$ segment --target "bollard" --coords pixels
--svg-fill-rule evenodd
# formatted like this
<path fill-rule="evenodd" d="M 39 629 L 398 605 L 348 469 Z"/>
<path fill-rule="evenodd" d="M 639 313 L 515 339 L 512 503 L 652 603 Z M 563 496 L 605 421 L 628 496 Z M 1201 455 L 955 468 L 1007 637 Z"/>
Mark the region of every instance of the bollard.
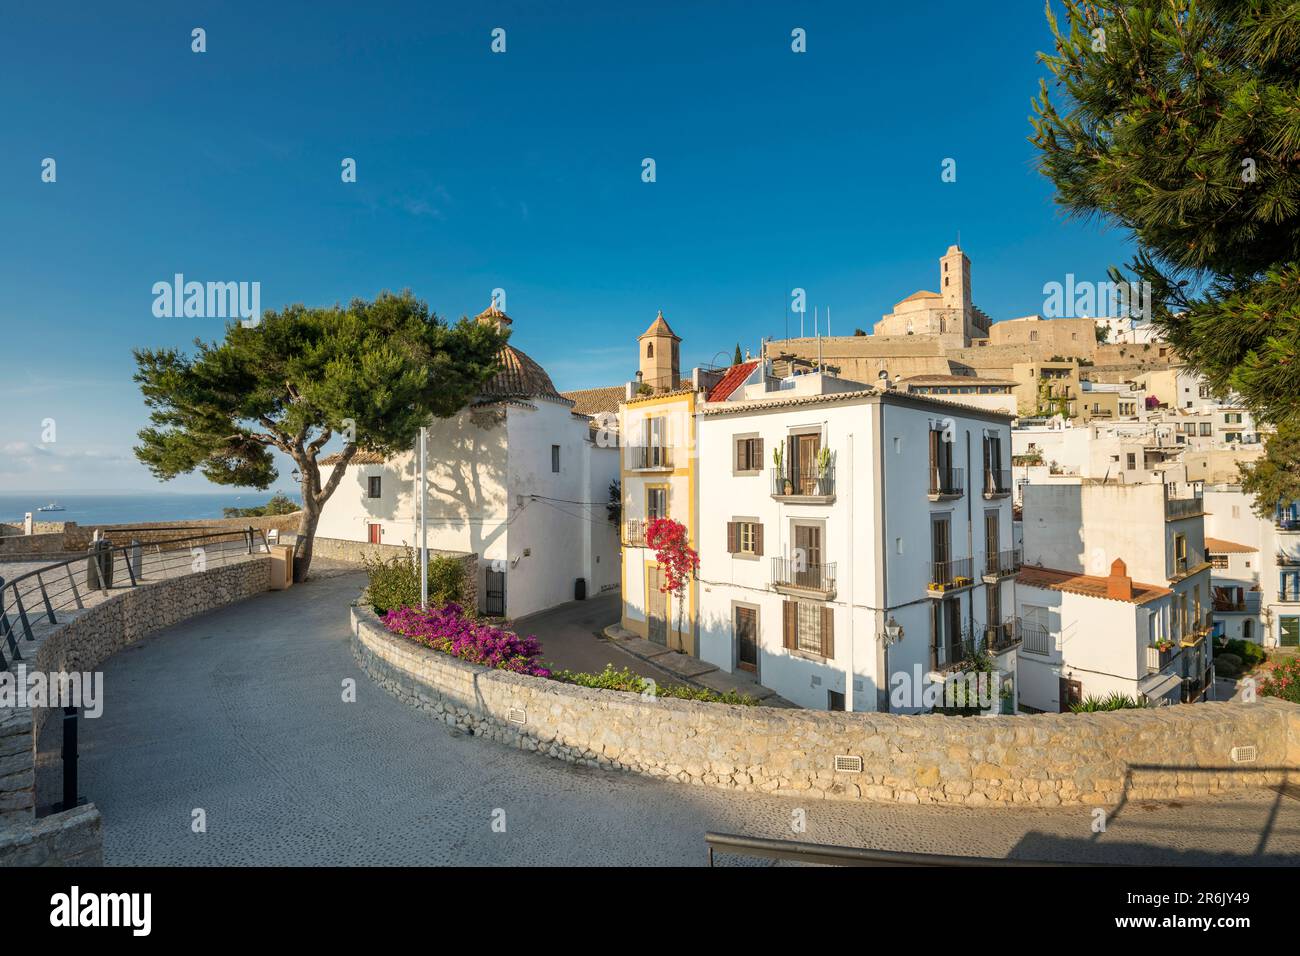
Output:
<path fill-rule="evenodd" d="M 74 706 L 64 707 L 63 725 L 62 768 L 63 800 L 54 805 L 55 812 L 60 812 L 72 809 L 79 805 L 77 772 L 78 752 L 78 709 Z"/>

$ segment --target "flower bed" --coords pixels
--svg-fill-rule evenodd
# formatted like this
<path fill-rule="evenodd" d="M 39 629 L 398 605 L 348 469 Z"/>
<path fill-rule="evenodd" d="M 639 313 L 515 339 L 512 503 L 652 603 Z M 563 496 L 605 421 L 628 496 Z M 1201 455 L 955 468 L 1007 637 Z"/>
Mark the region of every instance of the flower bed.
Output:
<path fill-rule="evenodd" d="M 697 688 L 680 685 L 663 685 L 651 682 L 635 674 L 629 669 L 616 670 L 608 663 L 600 674 L 562 670 L 549 675 L 555 680 L 589 688 L 606 689 L 659 697 L 750 706 L 757 706 L 760 702 L 751 696 L 732 691 L 721 693 L 703 688 Z"/>
<path fill-rule="evenodd" d="M 552 673 L 538 662 L 542 647 L 535 637 L 523 637 L 502 628 L 479 622 L 465 615 L 460 605 L 449 603 L 423 612 L 417 608 L 405 608 L 390 611 L 382 616 L 383 623 L 390 630 L 420 644 L 469 662 L 489 667 L 540 677 L 549 677 Z"/>

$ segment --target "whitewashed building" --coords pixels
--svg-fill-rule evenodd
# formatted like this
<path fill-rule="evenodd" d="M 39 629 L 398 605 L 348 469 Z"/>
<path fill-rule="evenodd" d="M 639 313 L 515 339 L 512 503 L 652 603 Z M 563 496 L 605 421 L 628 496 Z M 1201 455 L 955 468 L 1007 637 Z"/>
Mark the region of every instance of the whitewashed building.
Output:
<path fill-rule="evenodd" d="M 1009 415 L 814 373 L 775 380 L 768 364 L 752 363 L 740 381 L 731 375 L 709 393 L 698 414 L 699 657 L 731 673 L 746 674 L 797 704 L 811 708 L 920 713 L 926 688 L 940 683 L 976 652 L 990 651 L 997 674 L 995 689 L 1014 692 L 1015 646 L 1013 579 L 1020 560 L 1012 545 Z M 901 638 L 887 648 L 886 638 L 901 628 Z"/>
<path fill-rule="evenodd" d="M 1056 712 L 1085 697 L 1101 697 L 1115 690 L 1159 700 L 1198 701 L 1212 685 L 1212 660 L 1207 640 L 1213 628 L 1211 578 L 1204 537 L 1204 500 L 1197 487 L 1157 483 L 1127 484 L 1076 478 L 1073 482 L 1023 487 L 1023 567 L 1017 579 L 1017 605 L 1024 638 L 1019 659 L 1020 703 L 1035 710 Z"/>
<path fill-rule="evenodd" d="M 427 430 L 427 543 L 431 550 L 469 552 L 479 555 L 479 610 L 517 618 L 575 598 L 579 578 L 587 594 L 617 588 L 620 574 L 617 525 L 607 515 L 608 487 L 619 475 L 616 420 L 600 423 L 574 412 L 574 401 L 559 393 L 544 370 L 521 350 L 507 344 L 500 357 L 503 368 L 468 408 L 452 418 L 433 420 Z M 388 459 L 365 452 L 354 456 L 344 479 L 323 509 L 317 536 L 371 544 L 416 547 L 419 543 L 417 458 L 414 449 Z M 492 307 L 477 318 L 510 326 L 510 317 Z"/>
<path fill-rule="evenodd" d="M 1254 514 L 1252 500 L 1238 485 L 1214 485 L 1205 489 L 1207 544 L 1211 557 L 1216 617 L 1224 623 L 1221 631 L 1230 637 L 1252 640 L 1269 647 L 1294 647 L 1300 645 L 1300 503 L 1280 504 L 1264 517 Z"/>

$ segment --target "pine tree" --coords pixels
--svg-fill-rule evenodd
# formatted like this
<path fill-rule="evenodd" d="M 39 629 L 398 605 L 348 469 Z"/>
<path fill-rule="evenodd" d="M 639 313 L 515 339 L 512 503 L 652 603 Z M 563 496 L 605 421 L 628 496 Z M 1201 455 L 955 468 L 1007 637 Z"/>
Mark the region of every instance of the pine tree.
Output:
<path fill-rule="evenodd" d="M 1034 106 L 1032 142 L 1041 150 L 1041 169 L 1055 184 L 1058 202 L 1075 217 L 1100 219 L 1127 229 L 1138 249 L 1126 272 L 1112 267 L 1112 280 L 1150 282 L 1152 318 L 1184 361 L 1204 375 L 1216 394 L 1237 393 L 1258 418 L 1280 430 L 1270 442 L 1271 478 L 1258 484 L 1261 493 L 1300 498 L 1300 471 L 1295 458 L 1280 462 L 1275 457 L 1299 452 L 1296 442 L 1280 438 L 1300 421 L 1300 5 L 1290 0 L 1062 0 L 1064 24 L 1047 8 L 1056 53 L 1039 55 L 1055 79 L 1055 93 L 1044 80 Z"/>
<path fill-rule="evenodd" d="M 737 342 L 735 349 L 734 360 L 733 364 L 738 365 L 742 363 L 743 361 L 741 349 Z"/>

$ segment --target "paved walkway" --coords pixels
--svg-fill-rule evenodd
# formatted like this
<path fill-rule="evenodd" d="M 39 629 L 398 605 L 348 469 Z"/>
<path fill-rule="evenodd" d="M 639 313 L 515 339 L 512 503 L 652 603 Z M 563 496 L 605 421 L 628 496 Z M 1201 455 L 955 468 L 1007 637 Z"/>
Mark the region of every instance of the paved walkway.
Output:
<path fill-rule="evenodd" d="M 1212 804 L 1147 804 L 1123 806 L 1103 834 L 1093 834 L 1090 810 L 974 810 L 811 801 L 693 787 L 579 768 L 451 731 L 395 701 L 360 673 L 350 656 L 346 606 L 363 584 L 361 575 L 345 574 L 262 595 L 159 633 L 111 659 L 105 667 L 105 713 L 99 720 L 82 720 L 82 793 L 100 807 L 105 821 L 105 860 L 112 864 L 624 864 L 703 864 L 705 830 L 917 851 L 1043 859 L 1145 863 L 1300 863 L 1300 800 L 1266 791 Z M 793 834 L 789 823 L 800 808 L 807 813 L 807 832 Z M 207 833 L 191 832 L 192 810 L 205 810 Z M 344 680 L 356 680 L 357 702 L 342 702 Z M 504 810 L 506 832 L 493 832 L 493 814 Z"/>

